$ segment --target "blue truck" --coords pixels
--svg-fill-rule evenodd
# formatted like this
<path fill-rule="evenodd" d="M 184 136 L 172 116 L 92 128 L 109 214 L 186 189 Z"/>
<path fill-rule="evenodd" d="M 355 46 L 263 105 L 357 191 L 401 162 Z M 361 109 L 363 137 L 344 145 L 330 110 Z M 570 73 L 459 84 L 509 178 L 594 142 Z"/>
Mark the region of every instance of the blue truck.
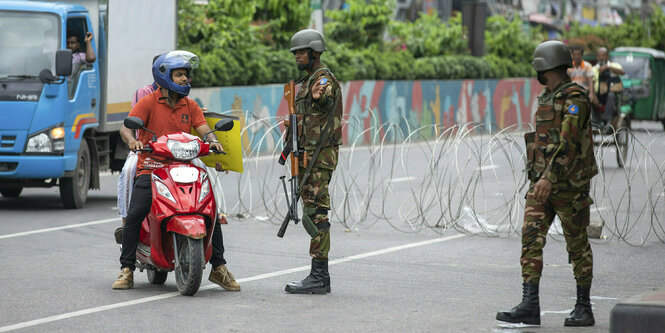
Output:
<path fill-rule="evenodd" d="M 152 82 L 150 67 L 154 56 L 176 48 L 176 0 L 81 0 L 77 1 L 0 1 L 0 194 L 5 197 L 19 197 L 23 188 L 59 186 L 60 198 L 65 208 L 80 208 L 85 204 L 89 189 L 100 189 L 100 173 L 120 170 L 127 155 L 127 147 L 121 140 L 118 132 L 131 107 L 131 99 L 135 90 Z M 72 60 L 78 52 L 87 52 L 84 37 L 89 32 L 93 33 L 92 44 L 97 59 L 91 63 Z M 67 49 L 67 36 L 75 35 L 81 43 L 78 50 Z"/>

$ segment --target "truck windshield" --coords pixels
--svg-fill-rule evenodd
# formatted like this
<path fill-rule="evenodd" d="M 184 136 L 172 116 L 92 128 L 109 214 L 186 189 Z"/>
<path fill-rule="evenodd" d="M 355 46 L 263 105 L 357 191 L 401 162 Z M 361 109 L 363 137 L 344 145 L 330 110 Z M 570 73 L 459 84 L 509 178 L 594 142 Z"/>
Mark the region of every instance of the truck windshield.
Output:
<path fill-rule="evenodd" d="M 60 35 L 59 17 L 53 14 L 10 11 L 0 11 L 0 79 L 11 77 L 25 78 L 38 76 L 40 71 L 44 69 L 50 69 L 52 73 L 55 72 L 55 53 L 61 44 Z"/>
<path fill-rule="evenodd" d="M 627 54 L 629 55 L 612 56 L 611 60 L 620 64 L 625 73 L 622 77 L 632 79 L 649 79 L 651 75 L 650 65 L 649 58 L 644 56 L 638 56 L 631 54 Z"/>

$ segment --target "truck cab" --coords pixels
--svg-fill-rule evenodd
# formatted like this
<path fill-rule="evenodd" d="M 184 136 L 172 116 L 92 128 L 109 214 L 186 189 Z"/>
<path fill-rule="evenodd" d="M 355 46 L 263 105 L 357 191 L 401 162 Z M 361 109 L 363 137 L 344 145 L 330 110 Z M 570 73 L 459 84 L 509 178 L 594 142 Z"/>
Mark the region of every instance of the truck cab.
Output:
<path fill-rule="evenodd" d="M 122 121 L 130 111 L 130 101 L 135 90 L 152 82 L 150 67 L 152 56 L 175 49 L 176 0 L 167 1 L 151 0 L 137 2 L 128 0 L 80 0 L 59 2 L 43 1 L 0 1 L 0 120 L 0 194 L 5 197 L 19 197 L 24 187 L 42 187 L 59 186 L 61 200 L 65 208 L 81 208 L 86 201 L 88 190 L 100 188 L 99 173 L 105 170 L 120 170 L 128 152 L 118 133 Z M 84 40 L 87 32 L 93 32 L 92 48 L 96 57 L 95 62 L 86 62 L 85 55 L 87 46 Z M 167 15 L 149 19 L 154 7 L 167 10 Z M 68 49 L 67 38 L 78 40 L 79 49 Z M 136 37 L 145 33 L 145 39 Z"/>

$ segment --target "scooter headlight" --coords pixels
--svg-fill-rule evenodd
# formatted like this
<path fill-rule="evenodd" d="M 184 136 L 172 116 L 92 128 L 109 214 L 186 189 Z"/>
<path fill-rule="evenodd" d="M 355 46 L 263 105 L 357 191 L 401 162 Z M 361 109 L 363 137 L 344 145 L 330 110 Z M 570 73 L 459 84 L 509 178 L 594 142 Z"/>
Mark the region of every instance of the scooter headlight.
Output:
<path fill-rule="evenodd" d="M 156 188 L 158 193 L 159 194 L 164 197 L 173 202 L 176 203 L 176 201 L 166 185 L 159 181 L 155 181 Z"/>
<path fill-rule="evenodd" d="M 181 142 L 176 140 L 167 140 L 167 146 L 173 155 L 174 159 L 179 160 L 186 161 L 194 159 L 198 155 L 200 150 L 200 146 L 197 140 L 193 140 L 186 143 Z"/>
<path fill-rule="evenodd" d="M 200 202 L 204 199 L 206 198 L 210 191 L 210 183 L 207 179 L 202 183 L 201 190 L 198 202 Z"/>

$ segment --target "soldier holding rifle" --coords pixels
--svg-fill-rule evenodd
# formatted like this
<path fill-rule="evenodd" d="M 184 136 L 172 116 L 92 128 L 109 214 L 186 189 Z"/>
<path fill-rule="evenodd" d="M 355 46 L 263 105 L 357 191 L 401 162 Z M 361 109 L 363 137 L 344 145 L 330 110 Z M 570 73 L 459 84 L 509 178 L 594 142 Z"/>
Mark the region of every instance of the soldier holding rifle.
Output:
<path fill-rule="evenodd" d="M 285 85 L 285 96 L 289 102 L 291 117 L 287 130 L 287 145 L 280 161 L 282 165 L 290 152 L 292 166 L 291 197 L 287 198 L 290 208 L 278 235 L 282 237 L 290 220 L 299 221 L 296 209 L 298 196 L 302 198 L 302 222 L 311 237 L 309 254 L 312 258 L 310 274 L 303 280 L 289 283 L 285 289 L 288 293 L 303 294 L 325 294 L 330 292 L 330 280 L 328 270 L 328 255 L 330 247 L 330 226 L 328 215 L 330 208 L 329 184 L 338 161 L 338 149 L 342 142 L 341 120 L 343 115 L 341 90 L 339 83 L 331 71 L 323 66 L 320 61 L 321 54 L 326 50 L 324 38 L 318 31 L 307 29 L 295 33 L 290 42 L 290 51 L 293 52 L 298 69 L 307 71 L 307 75 L 296 82 L 300 87 L 296 94 L 294 82 Z"/>

